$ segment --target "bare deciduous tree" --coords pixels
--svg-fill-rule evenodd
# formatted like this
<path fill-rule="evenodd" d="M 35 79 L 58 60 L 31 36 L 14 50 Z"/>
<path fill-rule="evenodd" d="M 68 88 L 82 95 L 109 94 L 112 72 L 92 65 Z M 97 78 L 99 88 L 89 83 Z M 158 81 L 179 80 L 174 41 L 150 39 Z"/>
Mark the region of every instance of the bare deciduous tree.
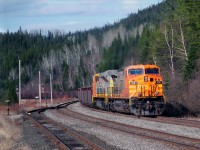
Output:
<path fill-rule="evenodd" d="M 176 46 L 174 47 L 178 50 L 176 51 L 181 55 L 177 56 L 180 57 L 186 60 L 187 61 L 188 60 L 188 56 L 186 48 L 185 39 L 182 26 L 182 22 L 180 19 L 179 24 L 180 35 L 178 34 L 176 34 L 177 40 Z"/>
<path fill-rule="evenodd" d="M 165 39 L 169 52 L 170 59 L 170 63 L 169 66 L 172 73 L 173 79 L 175 78 L 175 73 L 174 60 L 174 56 L 175 56 L 184 60 L 185 61 L 189 60 L 188 59 L 188 54 L 187 52 L 185 39 L 183 25 L 182 26 L 182 21 L 180 18 L 179 21 L 175 22 L 175 24 L 171 25 L 165 22 L 162 24 L 161 25 L 161 31 L 164 35 Z M 170 39 L 169 37 L 170 35 Z"/>
<path fill-rule="evenodd" d="M 153 57 L 153 61 L 156 66 L 157 64 L 157 59 L 155 54 Z"/>
<path fill-rule="evenodd" d="M 161 28 L 161 30 L 163 33 L 164 34 L 166 43 L 168 47 L 170 59 L 170 63 L 169 65 L 172 75 L 173 79 L 175 79 L 175 75 L 174 64 L 174 30 L 171 24 L 170 28 L 171 32 L 171 39 L 169 39 L 169 35 L 168 34 L 170 33 L 168 33 L 166 25 L 164 28 L 164 32 Z"/>
<path fill-rule="evenodd" d="M 9 74 L 10 78 L 14 80 L 15 78 L 16 72 L 14 68 L 12 68 Z"/>

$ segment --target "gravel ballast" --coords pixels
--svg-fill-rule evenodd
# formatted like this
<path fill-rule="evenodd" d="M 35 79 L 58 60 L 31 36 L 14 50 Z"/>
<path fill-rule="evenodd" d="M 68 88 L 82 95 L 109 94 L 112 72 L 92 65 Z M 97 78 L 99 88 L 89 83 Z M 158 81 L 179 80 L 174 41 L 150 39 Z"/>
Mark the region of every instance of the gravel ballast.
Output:
<path fill-rule="evenodd" d="M 102 142 L 100 143 L 106 143 L 106 147 L 100 144 L 104 149 L 116 149 L 137 150 L 141 150 L 139 149 L 146 150 L 158 150 L 163 149 L 167 150 L 178 149 L 177 147 L 172 147 L 171 145 L 163 144 L 158 141 L 157 141 L 150 139 L 145 139 L 139 136 L 128 134 L 130 133 L 125 133 L 117 130 L 111 129 L 90 123 L 81 120 L 75 119 L 66 115 L 61 114 L 56 110 L 49 110 L 44 112 L 45 115 L 50 118 L 72 129 L 77 131 L 82 132 L 82 134 L 92 135 L 90 139 L 90 140 L 99 139 L 99 141 L 97 140 L 96 140 L 98 145 L 100 140 Z M 72 105 L 75 107 L 78 105 Z"/>
<path fill-rule="evenodd" d="M 25 117 L 21 116 L 22 117 L 21 120 L 18 125 L 19 125 L 22 131 L 22 133 L 21 137 L 16 143 L 13 148 L 13 150 L 55 150 L 57 149 L 55 145 L 53 144 L 52 143 L 47 136 L 43 134 L 43 131 L 34 125 L 33 122 Z"/>
<path fill-rule="evenodd" d="M 174 134 L 187 137 L 193 138 L 200 139 L 200 128 L 188 127 L 179 125 L 175 125 L 171 124 L 157 122 L 144 120 L 142 119 L 133 118 L 126 116 L 128 117 L 122 116 L 118 116 L 117 114 L 113 113 L 114 114 L 109 114 L 105 112 L 99 112 L 88 109 L 85 107 L 83 107 L 80 103 L 76 103 L 69 106 L 68 107 L 70 110 L 90 116 L 103 119 L 117 122 L 138 127 L 160 131 L 167 133 Z"/>

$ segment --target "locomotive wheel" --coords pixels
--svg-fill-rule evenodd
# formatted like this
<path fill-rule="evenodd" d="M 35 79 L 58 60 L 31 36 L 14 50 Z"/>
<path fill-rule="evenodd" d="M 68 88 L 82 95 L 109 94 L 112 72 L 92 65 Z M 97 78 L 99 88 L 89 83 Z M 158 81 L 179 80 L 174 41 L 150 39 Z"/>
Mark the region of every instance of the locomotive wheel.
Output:
<path fill-rule="evenodd" d="M 96 106 L 96 102 L 92 103 L 92 108 L 98 108 Z"/>
<path fill-rule="evenodd" d="M 108 104 L 106 105 L 105 106 L 106 111 L 110 111 L 110 104 Z"/>

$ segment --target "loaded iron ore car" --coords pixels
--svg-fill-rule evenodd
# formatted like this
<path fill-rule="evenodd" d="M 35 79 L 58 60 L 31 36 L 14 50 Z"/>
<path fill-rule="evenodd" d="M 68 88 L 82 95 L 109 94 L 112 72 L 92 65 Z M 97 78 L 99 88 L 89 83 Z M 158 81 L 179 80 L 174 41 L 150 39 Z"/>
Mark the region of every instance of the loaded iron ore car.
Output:
<path fill-rule="evenodd" d="M 100 73 L 94 75 L 93 78 L 92 87 L 80 88 L 78 94 L 79 100 L 84 104 L 97 108 L 114 111 L 120 112 L 131 113 L 140 116 L 154 116 L 161 115 L 164 110 L 165 101 L 164 97 L 163 92 L 162 78 L 160 74 L 160 68 L 155 65 L 132 65 L 127 67 L 126 67 L 121 70 L 110 70 Z"/>

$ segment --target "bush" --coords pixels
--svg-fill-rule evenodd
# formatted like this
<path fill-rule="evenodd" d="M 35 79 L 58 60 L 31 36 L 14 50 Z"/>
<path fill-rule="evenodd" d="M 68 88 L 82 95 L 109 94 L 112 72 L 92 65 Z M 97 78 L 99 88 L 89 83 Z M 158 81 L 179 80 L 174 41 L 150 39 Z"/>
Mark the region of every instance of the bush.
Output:
<path fill-rule="evenodd" d="M 167 102 L 166 107 L 165 105 L 165 109 L 163 113 L 164 116 L 173 117 L 181 117 L 190 115 L 191 113 L 186 107 L 179 103 L 175 102 Z"/>
<path fill-rule="evenodd" d="M 168 88 L 166 91 L 167 102 L 166 109 L 164 114 L 168 116 L 172 116 L 177 117 L 188 115 L 200 115 L 200 75 L 200 71 L 198 72 L 197 72 L 194 79 L 192 79 L 185 81 L 182 80 L 180 75 L 175 78 L 175 80 L 172 80 L 171 78 L 171 83 L 170 83 Z"/>

